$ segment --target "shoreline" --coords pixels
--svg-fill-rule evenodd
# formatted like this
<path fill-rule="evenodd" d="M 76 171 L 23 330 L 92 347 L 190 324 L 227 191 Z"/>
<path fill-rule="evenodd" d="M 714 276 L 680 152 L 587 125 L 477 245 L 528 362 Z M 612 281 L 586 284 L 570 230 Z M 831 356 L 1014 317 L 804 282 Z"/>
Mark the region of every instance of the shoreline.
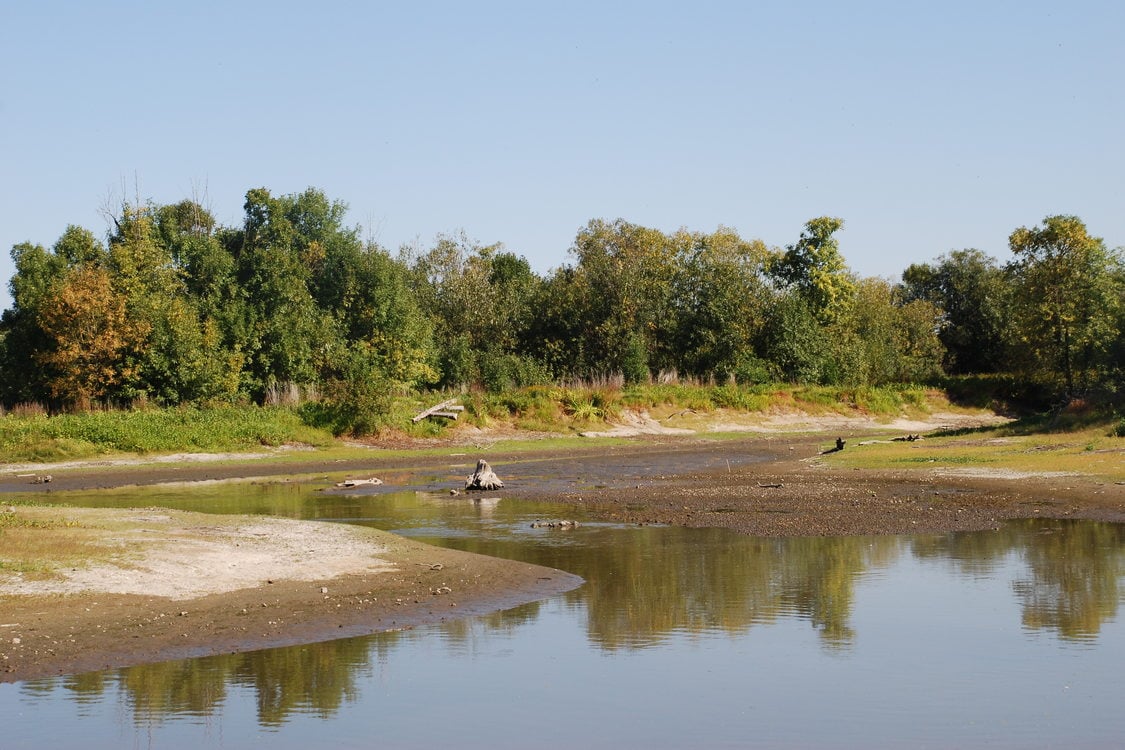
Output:
<path fill-rule="evenodd" d="M 333 475 L 393 476 L 402 483 L 348 489 L 347 493 L 381 493 L 404 489 L 443 492 L 463 487 L 463 466 L 485 456 L 505 483 L 498 496 L 558 503 L 560 511 L 577 506 L 594 518 L 618 523 L 721 527 L 756 536 L 802 536 L 942 533 L 994 529 L 1007 520 L 1046 518 L 1125 522 L 1125 486 L 1073 474 L 1032 475 L 917 469 L 898 471 L 840 468 L 818 460 L 828 433 L 726 437 L 650 435 L 627 444 L 579 445 L 560 456 L 558 451 L 505 451 L 502 444 L 486 452 L 450 444 L 448 452 L 364 458 L 346 462 L 302 461 L 106 467 L 91 473 L 71 469 L 55 475 L 50 485 L 31 487 L 24 478 L 0 477 L 0 503 L 7 492 L 37 492 L 48 503 L 58 491 L 187 482 L 228 481 L 284 473 L 287 481 L 317 483 L 330 491 Z M 123 594 L 83 594 L 13 597 L 0 588 L 0 683 L 173 659 L 306 643 L 444 621 L 494 611 L 571 590 L 582 581 L 566 572 L 438 548 L 393 536 L 395 571 L 345 575 L 325 580 L 276 582 L 183 601 Z M 442 566 L 439 583 L 428 566 L 436 561 Z M 449 593 L 432 593 L 448 584 Z"/>
<path fill-rule="evenodd" d="M 185 598 L 87 590 L 79 593 L 19 595 L 0 594 L 0 683 L 33 680 L 164 661 L 297 645 L 417 627 L 506 609 L 569 591 L 583 583 L 581 578 L 565 572 L 530 564 L 437 547 L 378 532 L 395 540 L 379 553 L 387 569 L 305 580 L 269 579 L 258 585 Z"/>

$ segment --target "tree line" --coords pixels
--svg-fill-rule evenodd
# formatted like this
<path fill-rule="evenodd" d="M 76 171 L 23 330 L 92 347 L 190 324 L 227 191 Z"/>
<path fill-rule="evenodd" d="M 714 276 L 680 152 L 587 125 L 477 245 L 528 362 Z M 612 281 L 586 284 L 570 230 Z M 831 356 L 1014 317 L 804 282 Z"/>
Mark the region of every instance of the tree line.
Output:
<path fill-rule="evenodd" d="M 1004 266 L 977 250 L 959 250 L 905 270 L 900 281 L 859 277 L 848 269 L 836 236 L 844 222 L 831 216 L 811 219 L 791 246 L 775 249 L 730 230 L 664 232 L 622 221 L 593 220 L 577 232 L 566 263 L 543 276 L 501 245 L 482 245 L 462 236 L 440 236 L 428 247 L 407 247 L 393 254 L 345 223 L 346 206 L 315 189 L 278 197 L 261 187 L 247 192 L 241 226 L 222 227 L 198 201 L 122 206 L 104 240 L 82 227 L 69 226 L 51 248 L 26 242 L 13 247 L 12 305 L 0 322 L 0 402 L 40 402 L 56 410 L 111 404 L 261 403 L 314 394 L 327 419 L 350 419 L 349 429 L 361 431 L 389 394 L 411 389 L 481 387 L 493 390 L 616 374 L 633 383 L 672 373 L 701 380 L 874 385 L 927 382 L 944 374 L 1008 372 L 1055 393 L 1076 394 L 1092 388 L 1120 391 L 1125 367 L 1125 266 L 1121 250 L 1110 250 L 1074 216 L 1048 216 L 1041 226 L 1016 229 L 1009 239 L 1014 259 Z"/>

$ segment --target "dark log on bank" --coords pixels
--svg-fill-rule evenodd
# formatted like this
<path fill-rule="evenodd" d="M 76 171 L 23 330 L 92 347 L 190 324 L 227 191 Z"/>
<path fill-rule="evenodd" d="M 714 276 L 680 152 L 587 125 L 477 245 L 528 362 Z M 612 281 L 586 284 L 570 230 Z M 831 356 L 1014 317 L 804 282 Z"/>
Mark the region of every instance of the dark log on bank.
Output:
<path fill-rule="evenodd" d="M 485 460 L 480 459 L 473 474 L 468 477 L 465 486 L 466 491 L 482 490 L 487 491 L 499 489 L 503 487 L 503 483 L 497 476 L 489 465 Z"/>

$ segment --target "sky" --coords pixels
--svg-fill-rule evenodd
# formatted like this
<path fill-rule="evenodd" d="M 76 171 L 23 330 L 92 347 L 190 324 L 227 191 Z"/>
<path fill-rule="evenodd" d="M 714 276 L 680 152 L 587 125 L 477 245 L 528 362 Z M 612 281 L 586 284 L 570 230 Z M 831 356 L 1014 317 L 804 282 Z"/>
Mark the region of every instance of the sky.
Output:
<path fill-rule="evenodd" d="M 12 277 L 11 246 L 27 241 L 50 247 L 71 223 L 105 236 L 110 214 L 127 202 L 200 200 L 223 225 L 240 226 L 245 191 L 261 186 L 280 196 L 314 187 L 349 206 L 346 222 L 392 252 L 404 245 L 430 246 L 439 234 L 460 234 L 525 256 L 539 274 L 566 263 L 576 233 L 592 219 L 618 219 L 659 229 L 710 232 L 722 225 L 778 248 L 796 241 L 807 219 L 826 215 L 844 218 L 839 248 L 856 274 L 898 279 L 905 268 L 971 246 L 1006 262 L 1009 233 L 1057 214 L 1077 215 L 1112 248 L 1125 245 L 1125 9 L 1120 0 L 887 2 L 488 2 L 156 2 L 7 2 L 0 9 L 0 277 Z M 12 303 L 4 284 L 0 308 Z"/>

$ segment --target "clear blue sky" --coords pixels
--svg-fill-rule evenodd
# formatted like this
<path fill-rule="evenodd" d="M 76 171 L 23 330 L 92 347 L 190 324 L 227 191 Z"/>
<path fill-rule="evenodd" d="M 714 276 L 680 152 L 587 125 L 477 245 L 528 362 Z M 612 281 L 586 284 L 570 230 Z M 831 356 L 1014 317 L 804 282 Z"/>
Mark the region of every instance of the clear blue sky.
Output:
<path fill-rule="evenodd" d="M 897 278 L 906 265 L 970 246 L 1006 260 L 1008 233 L 1052 214 L 1077 214 L 1113 248 L 1125 242 L 1125 4 L 1118 0 L 890 2 L 410 2 L 5 2 L 0 26 L 0 278 L 11 278 L 10 246 L 28 240 L 50 246 L 72 222 L 104 235 L 102 209 L 136 197 L 167 204 L 197 194 L 224 225 L 240 224 L 245 190 L 261 185 L 280 195 L 313 186 L 350 205 L 349 220 L 389 249 L 462 230 L 481 243 L 502 242 L 542 273 L 563 263 L 577 230 L 593 218 L 621 219 L 662 229 L 712 230 L 722 224 L 777 247 L 795 241 L 806 219 L 822 215 L 842 216 L 841 250 L 856 273 Z"/>

